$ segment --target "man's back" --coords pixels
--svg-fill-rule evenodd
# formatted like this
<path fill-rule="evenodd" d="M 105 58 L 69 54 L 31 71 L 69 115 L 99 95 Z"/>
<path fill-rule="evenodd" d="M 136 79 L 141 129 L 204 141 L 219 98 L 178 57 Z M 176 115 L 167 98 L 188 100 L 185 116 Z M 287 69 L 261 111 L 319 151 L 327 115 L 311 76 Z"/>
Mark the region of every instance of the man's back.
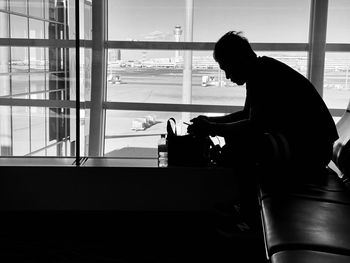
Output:
<path fill-rule="evenodd" d="M 251 107 L 251 118 L 257 122 L 264 130 L 268 131 L 279 132 L 285 135 L 292 145 L 296 145 L 300 148 L 309 144 L 313 147 L 329 147 L 338 137 L 337 131 L 333 120 L 324 102 L 312 84 L 302 75 L 288 66 L 274 59 L 267 57 L 259 57 L 254 74 L 251 80 L 247 82 L 247 90 Z"/>

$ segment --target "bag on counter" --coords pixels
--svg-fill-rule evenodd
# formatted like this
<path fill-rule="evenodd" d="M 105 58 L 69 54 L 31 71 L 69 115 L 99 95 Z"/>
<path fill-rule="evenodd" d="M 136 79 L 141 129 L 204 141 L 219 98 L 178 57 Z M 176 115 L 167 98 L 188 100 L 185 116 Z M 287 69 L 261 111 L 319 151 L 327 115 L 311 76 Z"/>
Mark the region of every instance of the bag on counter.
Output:
<path fill-rule="evenodd" d="M 177 135 L 176 126 L 176 122 L 174 118 L 170 118 L 167 123 L 167 133 L 168 155 L 168 162 L 169 166 L 183 166 L 188 167 L 192 166 L 194 167 L 198 166 L 203 167 L 209 166 L 211 161 L 210 158 L 210 150 L 213 145 L 213 143 L 209 136 L 205 137 L 196 137 L 192 135 L 188 134 L 184 135 Z"/>

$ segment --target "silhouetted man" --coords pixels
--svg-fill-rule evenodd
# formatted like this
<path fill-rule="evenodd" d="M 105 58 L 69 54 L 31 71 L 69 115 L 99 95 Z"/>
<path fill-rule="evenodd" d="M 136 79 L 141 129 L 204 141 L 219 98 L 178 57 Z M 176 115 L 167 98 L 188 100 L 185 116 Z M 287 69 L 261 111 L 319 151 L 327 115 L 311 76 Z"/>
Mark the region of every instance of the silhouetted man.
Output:
<path fill-rule="evenodd" d="M 218 62 L 220 67 L 226 73 L 226 78 L 239 85 L 246 84 L 246 101 L 242 111 L 219 117 L 209 117 L 201 115 L 191 120 L 193 124 L 188 127 L 188 132 L 197 135 L 224 136 L 226 144 L 223 149 L 224 165 L 237 165 L 237 162 L 248 164 L 266 159 L 285 160 L 290 164 L 302 167 L 321 168 L 326 166 L 331 159 L 333 143 L 339 137 L 333 120 L 324 102 L 312 84 L 302 75 L 293 69 L 279 61 L 266 56 L 258 57 L 252 49 L 247 39 L 242 36 L 240 32 L 231 31 L 222 36 L 215 46 L 214 53 L 214 59 Z"/>

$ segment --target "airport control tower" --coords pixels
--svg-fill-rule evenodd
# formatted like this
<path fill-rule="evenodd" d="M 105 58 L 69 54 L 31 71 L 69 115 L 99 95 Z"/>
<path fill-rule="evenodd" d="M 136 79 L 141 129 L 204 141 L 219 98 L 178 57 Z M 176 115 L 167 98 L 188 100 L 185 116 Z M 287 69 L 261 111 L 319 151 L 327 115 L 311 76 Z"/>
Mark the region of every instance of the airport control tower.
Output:
<path fill-rule="evenodd" d="M 176 25 L 174 29 L 174 33 L 175 39 L 176 42 L 180 42 L 181 37 L 183 30 L 182 31 L 181 26 L 177 25 Z M 175 62 L 179 62 L 179 55 L 180 51 L 178 50 L 176 50 L 175 53 Z"/>

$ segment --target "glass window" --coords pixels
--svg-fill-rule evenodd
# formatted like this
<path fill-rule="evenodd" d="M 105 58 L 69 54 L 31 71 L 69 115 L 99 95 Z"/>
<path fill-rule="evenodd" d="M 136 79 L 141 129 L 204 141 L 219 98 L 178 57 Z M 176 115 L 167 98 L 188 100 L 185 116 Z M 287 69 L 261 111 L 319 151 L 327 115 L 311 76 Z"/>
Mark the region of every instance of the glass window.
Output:
<path fill-rule="evenodd" d="M 10 6 L 10 10 L 14 12 L 22 13 L 23 14 L 27 14 L 27 0 L 12 0 L 10 1 L 9 2 Z"/>
<path fill-rule="evenodd" d="M 10 48 L 5 46 L 0 46 L 0 73 L 8 73 L 10 71 L 9 62 Z"/>
<path fill-rule="evenodd" d="M 350 43 L 350 36 L 349 32 L 350 22 L 350 15 L 349 17 L 350 9 L 350 1 L 346 0 L 329 0 L 328 14 L 327 25 L 327 43 Z"/>
<path fill-rule="evenodd" d="M 172 112 L 159 111 L 134 111 L 106 110 L 106 117 L 105 144 L 104 146 L 105 152 L 104 156 L 109 157 L 124 157 L 147 158 L 155 158 L 157 155 L 157 143 L 160 137 L 160 135 L 166 133 L 166 122 L 170 117 L 174 117 L 177 122 L 177 130 L 178 134 L 185 134 L 187 131 L 187 125 L 183 124 L 183 120 L 186 121 L 201 114 L 215 116 L 223 114 L 207 113 Z"/>
<path fill-rule="evenodd" d="M 143 51 L 123 50 L 109 50 L 109 59 L 107 79 L 107 100 L 112 101 L 163 103 L 181 103 L 183 73 L 181 61 L 176 62 L 174 57 L 175 51 L 159 51 L 147 50 Z"/>
<path fill-rule="evenodd" d="M 8 6 L 7 8 L 7 0 L 0 0 L 0 9 L 3 10 L 7 10 Z"/>
<path fill-rule="evenodd" d="M 307 73 L 307 68 L 308 64 L 307 60 L 309 55 L 305 52 L 275 52 L 273 51 L 269 52 L 267 51 L 263 52 L 259 51 L 255 53 L 259 56 L 268 56 L 276 59 L 286 64 L 306 77 Z"/>
<path fill-rule="evenodd" d="M 175 117 L 180 122 L 181 113 L 163 112 L 127 111 L 107 110 L 106 115 L 105 147 L 105 156 L 114 157 L 156 157 L 157 155 L 156 149 L 160 134 L 165 133 L 166 129 L 166 120 L 171 117 Z"/>
<path fill-rule="evenodd" d="M 29 111 L 29 107 L 12 107 L 12 125 L 13 147 L 13 155 L 16 156 L 22 156 L 30 153 L 30 132 Z M 28 97 L 23 97 L 26 98 Z"/>
<path fill-rule="evenodd" d="M 43 39 L 44 37 L 44 22 L 39 20 L 31 19 L 29 19 L 29 38 L 39 39 Z"/>
<path fill-rule="evenodd" d="M 327 52 L 325 60 L 324 83 L 323 98 L 329 108 L 346 109 L 349 102 L 350 94 L 350 53 L 342 53 L 344 52 L 335 53 Z"/>
<path fill-rule="evenodd" d="M 31 46 L 30 51 L 30 70 L 31 72 L 38 71 L 44 71 L 45 69 L 45 61 L 44 57 L 45 53 L 45 49 L 43 48 L 32 48 Z"/>
<path fill-rule="evenodd" d="M 199 1 L 194 1 L 194 16 L 193 37 L 194 41 L 207 42 L 216 42 L 222 35 L 231 30 L 238 31 L 243 31 L 250 42 L 308 42 L 308 30 L 310 11 L 310 0 L 296 0 L 294 1 L 286 0 L 218 0 L 214 1 L 208 0 L 203 0 Z M 280 32 L 289 32 L 283 34 Z"/>
<path fill-rule="evenodd" d="M 10 95 L 10 79 L 9 75 L 1 75 L 0 73 L 0 97 L 5 96 L 6 96 Z"/>
<path fill-rule="evenodd" d="M 233 30 L 245 32 L 246 37 L 252 42 L 308 42 L 308 34 L 310 10 L 310 0 L 298 0 L 294 1 L 284 0 L 219 0 L 215 1 L 209 0 L 194 1 L 193 30 L 193 41 L 206 42 L 210 42 L 217 41 L 219 37 L 228 31 Z M 157 0 L 144 1 L 140 0 L 122 0 L 118 1 L 109 1 L 108 6 L 108 19 L 109 29 L 108 34 L 110 40 L 167 41 L 184 41 L 185 29 L 185 18 L 186 10 L 185 1 Z M 175 26 L 181 26 L 182 32 L 179 34 L 175 34 Z M 281 32 L 288 32 L 288 34 L 281 34 Z"/>
<path fill-rule="evenodd" d="M 32 107 L 30 109 L 30 125 L 31 133 L 30 131 L 31 137 L 31 152 L 36 151 L 45 147 L 47 143 L 46 142 L 46 138 L 47 136 L 45 130 L 46 132 L 46 123 L 45 118 L 46 120 L 45 112 L 44 108 Z"/>
<path fill-rule="evenodd" d="M 20 16 L 15 15 L 11 15 L 10 17 L 11 29 L 10 27 L 11 33 L 11 38 L 28 38 L 28 18 Z"/>
<path fill-rule="evenodd" d="M 43 18 L 44 14 L 44 11 L 43 0 L 29 0 L 29 15 L 32 16 L 36 17 Z"/>
<path fill-rule="evenodd" d="M 11 84 L 12 91 L 12 95 L 25 94 L 29 92 L 29 75 L 27 74 L 16 74 L 11 76 L 11 80 L 12 80 Z"/>
<path fill-rule="evenodd" d="M 9 106 L 0 106 L 0 124 L 1 122 L 0 129 L 0 156 L 8 156 L 12 155 L 11 130 L 12 132 L 11 123 L 11 107 Z"/>
<path fill-rule="evenodd" d="M 185 17 L 185 8 L 184 1 L 178 1 L 150 0 L 146 1 L 140 0 L 122 0 L 118 1 L 108 1 L 108 35 L 110 40 L 128 40 L 151 41 L 175 41 L 174 33 L 173 31 L 176 25 L 184 25 Z"/>
<path fill-rule="evenodd" d="M 28 48 L 26 47 L 11 47 L 11 71 L 14 72 L 28 72 L 29 68 L 28 53 Z"/>
<path fill-rule="evenodd" d="M 0 12 L 0 38 L 8 38 L 9 36 L 8 20 L 9 18 L 8 14 L 3 12 Z"/>
<path fill-rule="evenodd" d="M 45 74 L 41 74 L 40 73 L 36 74 L 31 74 L 30 77 L 30 87 L 31 93 L 30 98 L 33 99 L 45 99 L 45 93 L 37 93 L 40 91 L 45 91 Z"/>
<path fill-rule="evenodd" d="M 56 23 L 48 22 L 50 23 L 46 22 L 45 23 L 45 38 L 48 39 L 58 39 L 57 29 L 57 25 Z"/>

